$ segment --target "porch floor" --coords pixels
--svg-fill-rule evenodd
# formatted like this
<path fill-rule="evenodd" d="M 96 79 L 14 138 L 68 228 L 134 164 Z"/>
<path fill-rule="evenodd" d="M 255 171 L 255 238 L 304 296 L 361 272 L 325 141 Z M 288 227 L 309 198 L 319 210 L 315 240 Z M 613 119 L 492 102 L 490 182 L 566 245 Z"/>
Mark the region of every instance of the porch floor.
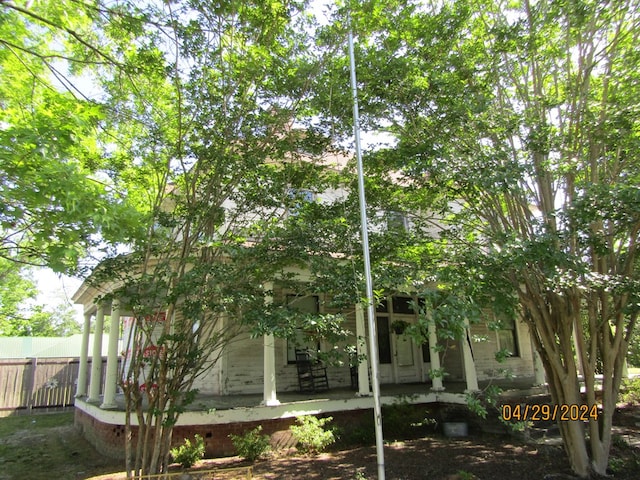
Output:
<path fill-rule="evenodd" d="M 195 400 L 185 410 L 195 412 L 200 411 L 227 410 L 241 408 L 250 408 L 263 406 L 263 394 L 240 394 L 222 395 L 198 394 Z M 295 391 L 277 392 L 277 399 L 282 404 L 286 404 L 325 401 L 347 401 L 356 397 L 356 391 L 349 388 L 333 388 L 326 391 L 311 393 L 302 393 Z M 544 395 L 549 392 L 546 386 L 532 386 L 532 379 L 518 378 L 519 379 L 479 382 L 479 388 L 484 390 L 489 384 L 499 386 L 503 391 L 502 396 L 509 397 L 513 396 Z M 404 384 L 387 384 L 379 386 L 381 397 L 388 398 L 406 399 L 411 403 L 411 396 L 425 395 L 431 393 L 431 387 L 429 383 L 408 383 Z M 467 384 L 463 381 L 450 381 L 445 383 L 445 389 L 443 393 L 463 395 Z M 125 411 L 124 395 L 116 395 L 117 411 Z"/>

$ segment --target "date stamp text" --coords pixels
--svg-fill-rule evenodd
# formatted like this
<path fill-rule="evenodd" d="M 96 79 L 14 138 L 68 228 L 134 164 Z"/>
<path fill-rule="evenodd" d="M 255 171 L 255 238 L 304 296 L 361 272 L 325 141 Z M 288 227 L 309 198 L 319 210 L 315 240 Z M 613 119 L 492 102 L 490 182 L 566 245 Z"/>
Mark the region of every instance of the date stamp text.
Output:
<path fill-rule="evenodd" d="M 507 404 L 501 405 L 501 415 L 503 420 L 508 421 L 581 421 L 597 420 L 598 416 L 598 412 L 597 405 L 559 404 L 552 405 L 548 404 L 517 404 L 513 405 Z"/>

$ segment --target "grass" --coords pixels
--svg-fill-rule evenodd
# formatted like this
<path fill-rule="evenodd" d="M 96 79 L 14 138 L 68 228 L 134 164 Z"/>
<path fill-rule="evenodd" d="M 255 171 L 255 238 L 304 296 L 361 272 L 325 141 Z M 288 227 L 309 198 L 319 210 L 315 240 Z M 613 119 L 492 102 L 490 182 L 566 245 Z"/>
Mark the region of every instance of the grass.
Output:
<path fill-rule="evenodd" d="M 113 461 L 104 458 L 93 449 L 88 447 L 86 442 L 73 426 L 73 411 L 72 412 L 54 413 L 12 416 L 0 418 L 0 480 L 28 479 L 33 480 L 73 480 L 86 478 L 95 472 L 105 471 Z"/>
<path fill-rule="evenodd" d="M 0 438 L 4 438 L 13 434 L 20 430 L 29 430 L 35 432 L 54 427 L 73 425 L 74 412 L 64 412 L 60 413 L 33 415 L 17 415 L 0 418 Z"/>

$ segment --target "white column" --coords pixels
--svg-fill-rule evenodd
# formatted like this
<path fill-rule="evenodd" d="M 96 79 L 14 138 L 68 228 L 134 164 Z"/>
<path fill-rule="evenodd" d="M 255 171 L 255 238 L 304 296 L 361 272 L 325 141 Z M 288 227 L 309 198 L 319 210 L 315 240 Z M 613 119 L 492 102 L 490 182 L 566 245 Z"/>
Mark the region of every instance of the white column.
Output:
<path fill-rule="evenodd" d="M 101 386 L 102 362 L 102 342 L 104 318 L 104 306 L 99 306 L 96 314 L 94 339 L 92 357 L 89 392 L 88 402 L 97 402 L 100 400 Z"/>
<path fill-rule="evenodd" d="M 368 360 L 367 337 L 365 327 L 364 309 L 362 303 L 356 303 L 356 350 L 359 363 L 358 364 L 358 391 L 357 396 L 370 396 L 371 392 L 369 380 L 369 367 Z"/>
<path fill-rule="evenodd" d="M 84 312 L 84 322 L 80 356 L 77 381 L 76 398 L 87 396 L 87 381 L 88 359 L 88 353 L 89 341 L 91 318 L 92 314 Z"/>
<path fill-rule="evenodd" d="M 582 362 L 582 358 L 580 346 L 578 339 L 578 330 L 574 322 L 573 331 L 573 340 L 575 352 L 576 362 L 576 368 L 577 366 L 579 376 L 584 380 L 584 367 Z M 579 319 L 575 321 L 580 321 Z"/>
<path fill-rule="evenodd" d="M 534 374 L 535 378 L 534 383 L 536 385 L 545 385 L 546 381 L 544 367 L 540 356 L 535 347 L 532 344 L 532 352 L 534 368 Z"/>
<path fill-rule="evenodd" d="M 118 376 L 118 343 L 120 331 L 120 306 L 118 300 L 112 300 L 109 335 L 108 351 L 103 402 L 99 408 L 106 409 L 115 409 L 117 406 L 115 399 Z"/>
<path fill-rule="evenodd" d="M 435 321 L 429 318 L 427 323 L 429 340 L 430 358 L 431 370 L 440 371 L 441 367 L 439 353 L 437 349 L 437 337 Z M 443 385 L 443 380 L 441 375 L 431 376 L 432 384 L 432 391 L 442 391 L 445 389 Z"/>
<path fill-rule="evenodd" d="M 275 360 L 275 342 L 273 334 L 263 336 L 264 356 L 264 385 L 263 404 L 268 406 L 279 405 L 280 403 L 277 398 L 276 389 Z"/>
<path fill-rule="evenodd" d="M 476 370 L 470 343 L 470 338 L 469 323 L 467 319 L 465 319 L 464 332 L 464 336 L 461 341 L 462 345 L 463 359 L 464 369 L 467 387 L 466 392 L 475 392 L 479 390 Z"/>
<path fill-rule="evenodd" d="M 273 334 L 265 334 L 263 337 L 264 362 L 263 397 L 263 404 L 268 406 L 279 405 L 280 403 L 277 398 L 276 390 L 275 355 L 275 340 Z M 265 304 L 270 306 L 273 302 L 273 298 L 270 294 L 265 297 Z M 265 291 L 273 291 L 273 283 L 271 282 L 264 285 Z"/>

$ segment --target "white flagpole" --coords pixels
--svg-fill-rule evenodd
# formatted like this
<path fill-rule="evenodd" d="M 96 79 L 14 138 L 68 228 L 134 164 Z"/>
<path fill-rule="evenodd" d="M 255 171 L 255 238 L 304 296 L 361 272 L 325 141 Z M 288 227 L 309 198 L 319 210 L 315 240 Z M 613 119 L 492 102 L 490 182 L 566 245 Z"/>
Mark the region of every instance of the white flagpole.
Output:
<path fill-rule="evenodd" d="M 361 223 L 363 254 L 365 271 L 369 336 L 369 355 L 372 380 L 377 460 L 378 480 L 385 480 L 384 451 L 384 441 L 383 437 L 378 365 L 377 338 L 371 269 L 369 252 L 368 231 L 362 157 L 360 135 L 358 98 L 355 65 L 354 43 L 350 20 L 350 14 L 348 14 L 348 24 L 349 28 L 348 39 L 350 62 L 350 73 L 353 104 L 354 138 L 355 142 L 358 177 L 358 185 Z"/>

